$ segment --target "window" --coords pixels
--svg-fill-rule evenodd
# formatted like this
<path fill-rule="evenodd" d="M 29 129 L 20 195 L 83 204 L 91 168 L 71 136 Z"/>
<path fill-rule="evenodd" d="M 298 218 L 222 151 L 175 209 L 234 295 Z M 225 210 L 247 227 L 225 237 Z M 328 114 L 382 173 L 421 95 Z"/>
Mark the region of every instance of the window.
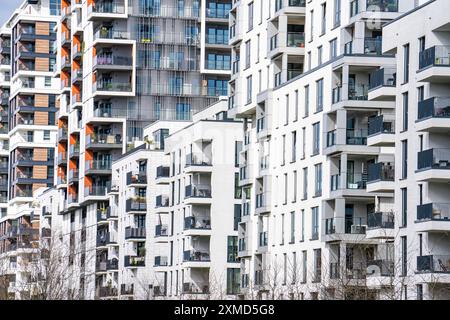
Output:
<path fill-rule="evenodd" d="M 326 29 L 326 3 L 325 1 L 322 5 L 322 11 L 321 28 L 321 35 L 323 35 L 325 33 Z"/>
<path fill-rule="evenodd" d="M 254 4 L 252 1 L 248 6 L 248 31 L 249 31 L 253 29 L 253 18 L 254 20 L 253 12 Z"/>
<path fill-rule="evenodd" d="M 245 43 L 245 50 L 246 58 L 245 62 L 246 64 L 246 68 L 249 68 L 251 63 L 251 44 L 250 40 Z"/>
<path fill-rule="evenodd" d="M 295 103 L 294 105 L 295 109 L 294 116 L 294 120 L 292 121 L 296 121 L 298 120 L 299 106 L 299 95 L 298 90 L 295 90 Z"/>
<path fill-rule="evenodd" d="M 297 170 L 294 170 L 293 173 L 293 196 L 292 201 L 294 204 L 297 200 Z"/>
<path fill-rule="evenodd" d="M 423 286 L 422 284 L 418 284 L 416 285 L 417 291 L 417 300 L 423 300 Z"/>
<path fill-rule="evenodd" d="M 240 141 L 236 141 L 235 144 L 235 158 L 234 156 L 235 167 L 238 167 L 239 165 L 239 156 L 242 149 L 242 142 Z"/>
<path fill-rule="evenodd" d="M 419 43 L 419 52 L 423 52 L 425 50 L 426 46 L 425 36 L 424 36 L 422 37 L 421 37 L 418 39 Z"/>
<path fill-rule="evenodd" d="M 336 27 L 340 25 L 341 15 L 341 0 L 334 0 L 334 27 Z"/>
<path fill-rule="evenodd" d="M 314 249 L 314 282 L 320 282 L 321 280 L 321 249 Z"/>
<path fill-rule="evenodd" d="M 403 81 L 404 83 L 408 83 L 409 81 L 409 73 L 410 55 L 410 46 L 411 45 L 407 44 L 403 46 L 403 57 L 404 61 L 403 76 L 404 77 Z"/>
<path fill-rule="evenodd" d="M 236 231 L 238 230 L 238 226 L 241 220 L 241 210 L 242 205 L 240 204 L 234 204 L 234 231 Z"/>
<path fill-rule="evenodd" d="M 284 200 L 283 204 L 287 204 L 288 192 L 288 176 L 286 172 L 284 175 Z"/>
<path fill-rule="evenodd" d="M 290 243 L 294 243 L 295 241 L 295 214 L 294 210 L 291 214 L 290 219 L 291 219 L 290 224 L 291 228 Z"/>
<path fill-rule="evenodd" d="M 45 87 L 51 87 L 51 82 L 52 78 L 47 76 L 43 79 L 45 79 Z"/>
<path fill-rule="evenodd" d="M 316 164 L 315 167 L 315 196 L 317 197 L 322 195 L 322 164 Z"/>
<path fill-rule="evenodd" d="M 296 252 L 292 252 L 292 282 L 290 283 L 295 284 L 296 284 L 297 278 L 297 261 Z"/>
<path fill-rule="evenodd" d="M 283 280 L 282 285 L 286 285 L 287 283 L 287 255 L 285 252 L 283 255 Z"/>
<path fill-rule="evenodd" d="M 319 235 L 319 209 L 318 207 L 314 207 L 311 209 L 312 213 L 312 225 L 311 240 L 317 240 Z"/>
<path fill-rule="evenodd" d="M 300 241 L 303 242 L 305 238 L 305 212 L 303 208 L 301 211 L 301 237 Z"/>
<path fill-rule="evenodd" d="M 235 180 L 234 187 L 235 185 L 234 194 L 235 199 L 241 199 L 242 196 L 241 191 L 242 190 L 240 186 L 239 185 L 239 174 L 237 171 L 235 174 Z"/>
<path fill-rule="evenodd" d="M 319 46 L 317 49 L 317 56 L 318 62 L 317 60 L 318 66 L 322 64 L 323 62 L 323 46 Z"/>
<path fill-rule="evenodd" d="M 301 159 L 305 159 L 306 153 L 306 127 L 303 127 L 302 130 L 302 154 Z"/>
<path fill-rule="evenodd" d="M 43 138 L 45 141 L 49 141 L 50 139 L 50 130 L 44 130 L 44 134 Z"/>
<path fill-rule="evenodd" d="M 315 155 L 319 154 L 320 150 L 320 122 L 318 122 L 313 124 L 313 150 L 312 154 Z"/>
<path fill-rule="evenodd" d="M 240 268 L 227 268 L 227 293 L 228 295 L 232 295 L 239 294 L 240 292 Z"/>
<path fill-rule="evenodd" d="M 408 145 L 407 140 L 403 140 L 402 142 L 401 140 L 402 150 L 402 173 L 401 177 L 402 179 L 406 179 L 407 178 L 408 166 Z"/>
<path fill-rule="evenodd" d="M 408 92 L 406 92 L 402 94 L 403 102 L 402 104 L 403 108 L 402 112 L 403 116 L 403 122 L 402 120 L 403 128 L 402 126 L 403 131 L 409 130 L 408 129 L 408 125 L 409 101 L 408 103 L 409 96 Z"/>
<path fill-rule="evenodd" d="M 314 33 L 314 10 L 311 10 L 310 13 L 310 41 L 314 40 L 313 39 Z"/>
<path fill-rule="evenodd" d="M 295 131 L 294 130 L 291 134 L 292 145 L 291 156 L 291 162 L 295 162 L 296 160 L 297 141 L 297 132 Z"/>
<path fill-rule="evenodd" d="M 309 85 L 308 85 L 304 87 L 305 93 L 304 92 L 305 96 L 305 104 L 304 117 L 307 117 L 309 114 Z"/>
<path fill-rule="evenodd" d="M 304 168 L 303 169 L 303 196 L 302 200 L 306 200 L 308 197 L 308 192 L 307 194 L 308 188 L 308 168 L 306 167 Z"/>
<path fill-rule="evenodd" d="M 309 70 L 311 70 L 312 66 L 311 52 L 310 51 L 307 53 L 308 69 Z"/>
<path fill-rule="evenodd" d="M 330 59 L 332 59 L 336 57 L 337 57 L 337 38 L 335 38 L 330 41 Z"/>
<path fill-rule="evenodd" d="M 247 77 L 247 104 L 251 103 L 252 101 L 252 76 L 248 76 L 250 77 Z"/>
<path fill-rule="evenodd" d="M 424 86 L 421 86 L 417 88 L 418 96 L 418 102 L 420 102 L 424 100 Z"/>
<path fill-rule="evenodd" d="M 256 59 L 256 63 L 260 62 L 259 61 L 260 51 L 260 34 L 257 34 L 257 44 Z"/>
<path fill-rule="evenodd" d="M 302 283 L 306 283 L 307 279 L 307 251 L 305 250 L 303 251 L 302 252 Z"/>
<path fill-rule="evenodd" d="M 407 209 L 408 211 L 407 203 L 408 199 L 407 198 L 407 188 L 401 188 L 401 216 L 402 220 L 401 221 L 401 225 L 402 227 L 406 227 L 407 225 Z"/>
<path fill-rule="evenodd" d="M 284 97 L 286 98 L 285 109 L 285 121 L 284 125 L 288 125 L 289 121 L 289 94 L 288 94 Z"/>
<path fill-rule="evenodd" d="M 284 238 L 285 222 L 285 216 L 283 213 L 281 216 L 281 240 L 280 245 L 284 245 Z"/>
<path fill-rule="evenodd" d="M 317 93 L 316 91 L 317 99 L 316 113 L 317 112 L 319 112 L 323 110 L 323 79 L 321 79 L 316 82 Z"/>
<path fill-rule="evenodd" d="M 282 159 L 281 164 L 282 166 L 285 165 L 285 160 L 286 154 L 285 149 L 286 151 L 286 135 L 283 135 L 282 138 Z"/>
<path fill-rule="evenodd" d="M 406 276 L 407 274 L 407 237 L 405 236 L 401 236 L 401 276 Z"/>
<path fill-rule="evenodd" d="M 238 237 L 236 236 L 228 236 L 227 242 L 228 240 L 227 249 L 227 262 L 238 262 Z"/>

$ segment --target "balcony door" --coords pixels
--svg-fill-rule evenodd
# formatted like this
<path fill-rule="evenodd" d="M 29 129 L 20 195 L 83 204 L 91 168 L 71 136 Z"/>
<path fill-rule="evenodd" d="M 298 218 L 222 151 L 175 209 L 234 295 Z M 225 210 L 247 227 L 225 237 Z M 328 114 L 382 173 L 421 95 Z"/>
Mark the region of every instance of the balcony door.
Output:
<path fill-rule="evenodd" d="M 346 204 L 345 207 L 345 233 L 351 233 L 351 226 L 353 225 L 354 213 L 354 205 L 352 204 Z"/>

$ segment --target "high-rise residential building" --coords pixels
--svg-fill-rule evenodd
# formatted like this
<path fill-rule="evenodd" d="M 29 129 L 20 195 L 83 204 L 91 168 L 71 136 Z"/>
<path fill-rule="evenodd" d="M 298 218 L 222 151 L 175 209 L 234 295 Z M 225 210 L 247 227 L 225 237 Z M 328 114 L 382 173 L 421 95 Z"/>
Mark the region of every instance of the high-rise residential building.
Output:
<path fill-rule="evenodd" d="M 231 1 L 112 1 L 73 1 L 61 0 L 61 19 L 58 25 L 57 68 L 61 81 L 61 90 L 57 100 L 60 105 L 58 116 L 57 175 L 57 186 L 63 198 L 67 199 L 64 209 L 65 221 L 81 221 L 81 216 L 96 219 L 98 212 L 106 209 L 109 204 L 108 192 L 111 188 L 111 166 L 122 154 L 135 147 L 134 141 L 143 141 L 143 127 L 157 120 L 190 120 L 192 113 L 202 110 L 222 96 L 227 96 L 227 85 L 230 73 L 230 48 L 228 44 L 228 13 Z M 94 243 L 86 246 L 86 252 L 93 252 Z M 85 291 L 93 294 L 95 290 L 87 285 Z"/>
<path fill-rule="evenodd" d="M 0 30 L 0 212 L 0 217 L 2 218 L 6 216 L 8 199 L 7 195 L 8 185 L 8 173 L 9 145 L 8 126 L 9 118 L 8 120 L 9 103 L 11 60 L 11 30 L 9 24 L 5 24 Z"/>
<path fill-rule="evenodd" d="M 222 100 L 195 114 L 192 121 L 158 121 L 144 129 L 147 142 L 124 155 L 113 164 L 113 178 L 117 183 L 110 193 L 110 207 L 98 213 L 96 279 L 98 298 L 140 299 L 175 299 L 234 298 L 239 291 L 239 264 L 237 260 L 237 225 L 240 215 L 240 190 L 237 186 L 238 176 L 238 155 L 241 144 L 241 122 L 226 118 L 227 100 Z"/>
<path fill-rule="evenodd" d="M 450 4 L 445 0 L 349 0 L 117 1 L 26 1 L 0 30 L 0 92 L 9 98 L 0 107 L 9 117 L 0 120 L 0 143 L 9 150 L 1 156 L 0 176 L 9 180 L 7 189 L 0 187 L 0 196 L 8 196 L 8 208 L 0 201 L 0 298 L 109 299 L 422 299 L 449 299 L 450 263 L 448 167 L 450 162 L 449 127 Z M 62 284 L 44 295 L 38 286 L 56 277 Z M 31 252 L 40 257 L 27 268 Z"/>
<path fill-rule="evenodd" d="M 54 149 L 56 141 L 55 115 L 57 110 L 55 101 L 59 79 L 54 78 L 55 54 L 52 49 L 56 34 L 54 29 L 59 19 L 59 11 L 56 1 L 47 1 L 24 1 L 3 26 L 1 30 L 2 52 L 1 66 L 2 80 L 1 84 L 2 98 L 1 124 L 2 158 L 2 172 L 7 174 L 1 174 L 1 196 L 3 200 L 8 194 L 8 205 L 7 212 L 3 207 L 0 223 L 1 234 L 0 239 L 1 266 L 6 272 L 2 274 L 2 296 L 23 299 L 33 298 L 34 294 L 31 281 L 35 275 L 31 271 L 30 262 L 39 239 L 39 223 L 33 219 L 31 204 L 33 200 L 33 192 L 42 187 L 52 187 L 54 174 Z M 9 182 L 5 186 L 5 176 Z M 7 149 L 9 154 L 3 154 Z"/>
<path fill-rule="evenodd" d="M 239 256 L 241 260 L 241 298 L 346 299 L 399 298 L 398 286 L 393 285 L 398 266 L 398 256 L 393 254 L 397 236 L 394 227 L 399 225 L 394 199 L 394 184 L 400 172 L 396 169 L 400 160 L 393 150 L 401 150 L 393 135 L 403 131 L 396 115 L 400 105 L 392 94 L 398 81 L 395 56 L 382 51 L 383 25 L 415 7 L 415 1 L 241 1 L 235 2 L 230 14 L 233 72 L 230 84 L 229 115 L 244 119 L 244 145 L 241 155 L 240 185 L 243 189 L 242 218 L 239 228 Z M 388 91 L 379 90 L 383 83 Z"/>
<path fill-rule="evenodd" d="M 395 168 L 395 212 L 397 217 L 395 228 L 395 254 L 399 263 L 396 279 L 397 291 L 402 292 L 402 299 L 450 299 L 450 242 L 449 231 L 450 207 L 448 199 L 450 192 L 449 180 L 450 154 L 450 99 L 449 95 L 450 77 L 450 2 L 441 0 L 435 0 L 427 3 L 383 27 L 383 51 L 387 54 L 396 54 L 396 64 L 397 84 L 393 89 L 384 87 L 380 90 L 390 90 L 390 94 L 396 101 Z"/>

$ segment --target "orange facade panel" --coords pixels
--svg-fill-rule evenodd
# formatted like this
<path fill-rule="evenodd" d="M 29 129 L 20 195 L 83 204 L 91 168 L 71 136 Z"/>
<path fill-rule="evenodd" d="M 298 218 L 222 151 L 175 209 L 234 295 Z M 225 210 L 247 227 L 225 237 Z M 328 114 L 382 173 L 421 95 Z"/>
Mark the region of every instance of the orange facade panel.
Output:
<path fill-rule="evenodd" d="M 36 71 L 47 72 L 50 70 L 49 67 L 49 58 L 36 58 L 35 61 L 35 69 Z"/>
<path fill-rule="evenodd" d="M 48 107 L 49 102 L 48 101 L 48 95 L 36 94 L 35 97 L 35 106 L 38 107 Z"/>
<path fill-rule="evenodd" d="M 36 53 L 40 53 L 47 54 L 49 53 L 49 40 L 41 39 L 36 39 L 35 44 L 35 49 Z"/>
<path fill-rule="evenodd" d="M 48 125 L 48 112 L 40 112 L 36 111 L 34 115 L 34 123 L 37 125 Z"/>
<path fill-rule="evenodd" d="M 48 156 L 48 152 L 46 148 L 34 148 L 33 156 L 33 160 L 36 161 L 47 161 Z"/>
<path fill-rule="evenodd" d="M 47 166 L 46 166 L 37 165 L 33 166 L 33 178 L 38 179 L 47 179 Z"/>
<path fill-rule="evenodd" d="M 49 22 L 36 22 L 36 34 L 39 35 L 49 35 L 50 33 L 50 31 Z"/>

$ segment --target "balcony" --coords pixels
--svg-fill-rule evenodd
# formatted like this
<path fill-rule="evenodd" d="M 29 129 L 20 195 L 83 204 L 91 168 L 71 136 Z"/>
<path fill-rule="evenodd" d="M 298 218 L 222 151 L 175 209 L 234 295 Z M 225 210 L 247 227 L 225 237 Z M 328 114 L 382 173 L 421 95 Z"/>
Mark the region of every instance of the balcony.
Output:
<path fill-rule="evenodd" d="M 287 46 L 291 48 L 304 48 L 305 46 L 305 33 L 303 32 L 288 32 L 287 35 Z"/>
<path fill-rule="evenodd" d="M 125 93 L 132 93 L 132 84 L 128 82 L 118 82 L 102 81 L 98 81 L 93 83 L 93 91 L 94 95 L 102 95 L 107 96 L 112 95 L 119 96 L 124 94 Z"/>
<path fill-rule="evenodd" d="M 395 144 L 395 125 L 394 121 L 384 121 L 384 115 L 380 115 L 378 116 L 369 118 L 368 131 L 367 145 L 377 147 L 393 147 Z"/>
<path fill-rule="evenodd" d="M 168 225 L 164 224 L 162 225 L 156 225 L 155 228 L 155 238 L 162 237 L 167 237 L 168 235 Z"/>
<path fill-rule="evenodd" d="M 398 12 L 398 0 L 367 0 L 366 5 L 367 12 L 368 11 L 383 12 Z"/>
<path fill-rule="evenodd" d="M 58 129 L 58 140 L 59 142 L 63 141 L 67 141 L 68 136 L 68 132 L 66 127 L 63 127 Z"/>
<path fill-rule="evenodd" d="M 106 273 L 107 269 L 107 262 L 106 260 L 104 261 L 97 261 L 96 264 L 96 273 Z"/>
<path fill-rule="evenodd" d="M 138 267 L 145 267 L 145 256 L 124 256 L 124 266 L 127 267 L 135 268 Z"/>
<path fill-rule="evenodd" d="M 122 135 L 120 134 L 94 134 L 92 135 L 87 135 L 86 138 L 86 149 L 122 149 Z"/>
<path fill-rule="evenodd" d="M 165 208 L 169 207 L 169 197 L 165 195 L 158 195 L 155 200 L 156 204 L 155 208 Z"/>
<path fill-rule="evenodd" d="M 127 175 L 127 186 L 134 186 L 136 187 L 143 186 L 145 187 L 147 183 L 147 176 L 145 172 L 140 172 L 136 174 L 131 173 L 133 172 L 128 172 Z"/>
<path fill-rule="evenodd" d="M 425 50 L 419 53 L 419 70 L 417 71 L 417 75 L 416 82 L 450 83 L 450 46 L 442 46 L 435 46 Z"/>
<path fill-rule="evenodd" d="M 423 204 L 417 206 L 417 219 L 415 222 L 415 228 L 417 232 L 450 232 L 450 203 L 432 203 Z"/>
<path fill-rule="evenodd" d="M 441 273 L 446 274 L 450 273 L 450 255 L 429 255 L 425 256 L 417 256 L 417 273 Z"/>
<path fill-rule="evenodd" d="M 210 230 L 211 228 L 211 221 L 209 216 L 199 217 L 191 216 L 189 217 L 185 217 L 184 222 L 184 230 Z"/>
<path fill-rule="evenodd" d="M 75 143 L 77 144 L 71 144 L 69 148 L 69 154 L 71 159 L 74 158 L 78 158 L 79 156 L 80 151 L 80 147 L 79 143 Z"/>
<path fill-rule="evenodd" d="M 337 217 L 333 218 L 328 218 L 324 220 L 324 241 L 328 242 L 337 241 L 359 241 L 364 240 L 366 236 L 367 226 L 367 221 L 366 217 Z"/>
<path fill-rule="evenodd" d="M 122 18 L 126 18 L 126 10 L 124 1 L 100 1 L 96 0 L 89 4 L 87 8 L 88 20 L 90 21 L 106 19 Z"/>
<path fill-rule="evenodd" d="M 395 216 L 393 212 L 376 212 L 368 214 L 368 227 L 366 235 L 368 239 L 380 239 L 393 238 L 394 236 Z"/>
<path fill-rule="evenodd" d="M 106 190 L 106 186 L 102 186 L 98 185 L 98 186 L 85 187 L 85 193 L 84 195 L 86 198 L 91 197 L 104 197 L 107 195 Z"/>
<path fill-rule="evenodd" d="M 146 199 L 144 198 L 140 199 L 133 200 L 135 199 L 130 199 L 126 200 L 126 211 L 127 213 L 131 213 L 146 214 L 147 210 L 147 206 Z"/>
<path fill-rule="evenodd" d="M 376 155 L 380 152 L 378 147 L 367 146 L 368 142 L 368 129 L 346 129 L 340 128 L 329 131 L 325 133 L 324 142 L 324 148 L 323 153 L 326 155 L 330 155 L 335 154 L 340 152 L 344 152 L 352 154 L 359 154 Z"/>
<path fill-rule="evenodd" d="M 185 199 L 190 198 L 211 198 L 211 186 L 206 184 L 200 184 L 196 185 L 189 185 L 185 187 Z"/>
<path fill-rule="evenodd" d="M 121 30 L 113 28 L 103 27 L 101 27 L 95 31 L 94 36 L 94 41 L 96 41 L 109 42 L 104 40 L 129 40 L 130 38 L 130 33 L 125 30 Z M 112 41 L 109 43 L 113 43 L 116 41 Z"/>
<path fill-rule="evenodd" d="M 88 175 L 110 175 L 111 173 L 111 168 L 112 164 L 111 161 L 97 160 L 87 160 L 85 163 L 85 170 L 86 168 L 85 174 Z"/>
<path fill-rule="evenodd" d="M 107 263 L 107 270 L 109 271 L 113 270 L 114 271 L 118 271 L 119 267 L 118 269 L 119 262 L 118 264 L 118 259 L 111 259 L 113 260 L 108 260 Z"/>
<path fill-rule="evenodd" d="M 193 283 L 183 283 L 182 289 L 182 293 L 185 294 L 209 294 L 209 285 L 205 284 L 200 286 Z"/>
<path fill-rule="evenodd" d="M 74 184 L 72 183 L 78 182 L 79 178 L 79 173 L 78 169 L 70 169 L 69 174 L 69 184 Z"/>
<path fill-rule="evenodd" d="M 133 295 L 134 293 L 134 284 L 121 284 L 121 288 L 120 293 L 122 295 Z M 127 260 L 129 261 L 131 260 L 129 259 Z M 128 259 L 124 259 L 126 260 Z"/>
<path fill-rule="evenodd" d="M 371 73 L 370 77 L 368 93 L 368 99 L 372 101 L 394 101 L 396 94 L 396 69 L 392 68 L 383 68 Z"/>
<path fill-rule="evenodd" d="M 168 257 L 166 256 L 155 256 L 154 268 L 155 267 L 163 267 L 168 266 Z"/>
<path fill-rule="evenodd" d="M 169 183 L 170 171 L 170 167 L 160 166 L 156 168 L 156 183 L 159 184 L 164 184 Z"/>
<path fill-rule="evenodd" d="M 416 122 L 416 126 L 418 131 L 429 132 L 444 133 L 448 133 L 450 130 L 450 98 L 446 97 L 432 97 L 432 98 L 421 101 L 418 104 L 418 119 Z"/>
<path fill-rule="evenodd" d="M 450 149 L 439 149 L 429 149 L 418 153 L 418 167 L 416 173 L 416 181 L 439 182 L 450 182 Z"/>
<path fill-rule="evenodd" d="M 125 240 L 132 240 L 141 241 L 146 239 L 146 229 L 144 228 L 138 228 L 126 227 L 125 230 Z"/>
<path fill-rule="evenodd" d="M 363 173 L 350 173 L 344 174 L 338 173 L 330 176 L 331 181 L 330 186 L 330 198 L 353 197 L 370 197 L 371 195 L 366 191 L 367 185 L 367 174 Z"/>
<path fill-rule="evenodd" d="M 97 293 L 96 295 L 100 298 L 107 298 L 112 297 L 116 298 L 118 296 L 118 292 L 117 288 L 111 287 L 98 287 L 97 289 Z"/>
<path fill-rule="evenodd" d="M 192 153 L 186 155 L 186 160 L 185 164 L 186 172 L 210 172 L 212 164 L 212 162 L 211 158 L 207 156 L 202 153 Z"/>
<path fill-rule="evenodd" d="M 368 168 L 367 185 L 367 192 L 393 192 L 395 184 L 394 179 L 395 181 L 395 176 L 394 165 L 389 163 L 376 163 L 372 164 L 369 164 Z"/>
<path fill-rule="evenodd" d="M 188 250 L 183 252 L 183 262 L 210 262 L 210 253 L 207 251 Z"/>
<path fill-rule="evenodd" d="M 126 57 L 107 54 L 101 54 L 94 57 L 93 66 L 93 70 L 116 70 L 121 71 L 132 70 L 133 66 L 133 59 L 130 57 Z"/>
<path fill-rule="evenodd" d="M 271 193 L 269 192 L 264 192 L 262 193 L 256 194 L 256 198 L 255 213 L 257 215 L 270 213 L 271 207 Z"/>
<path fill-rule="evenodd" d="M 364 41 L 364 54 L 367 55 L 372 55 L 381 56 L 382 54 L 382 41 L 381 37 L 377 38 L 365 38 Z"/>

